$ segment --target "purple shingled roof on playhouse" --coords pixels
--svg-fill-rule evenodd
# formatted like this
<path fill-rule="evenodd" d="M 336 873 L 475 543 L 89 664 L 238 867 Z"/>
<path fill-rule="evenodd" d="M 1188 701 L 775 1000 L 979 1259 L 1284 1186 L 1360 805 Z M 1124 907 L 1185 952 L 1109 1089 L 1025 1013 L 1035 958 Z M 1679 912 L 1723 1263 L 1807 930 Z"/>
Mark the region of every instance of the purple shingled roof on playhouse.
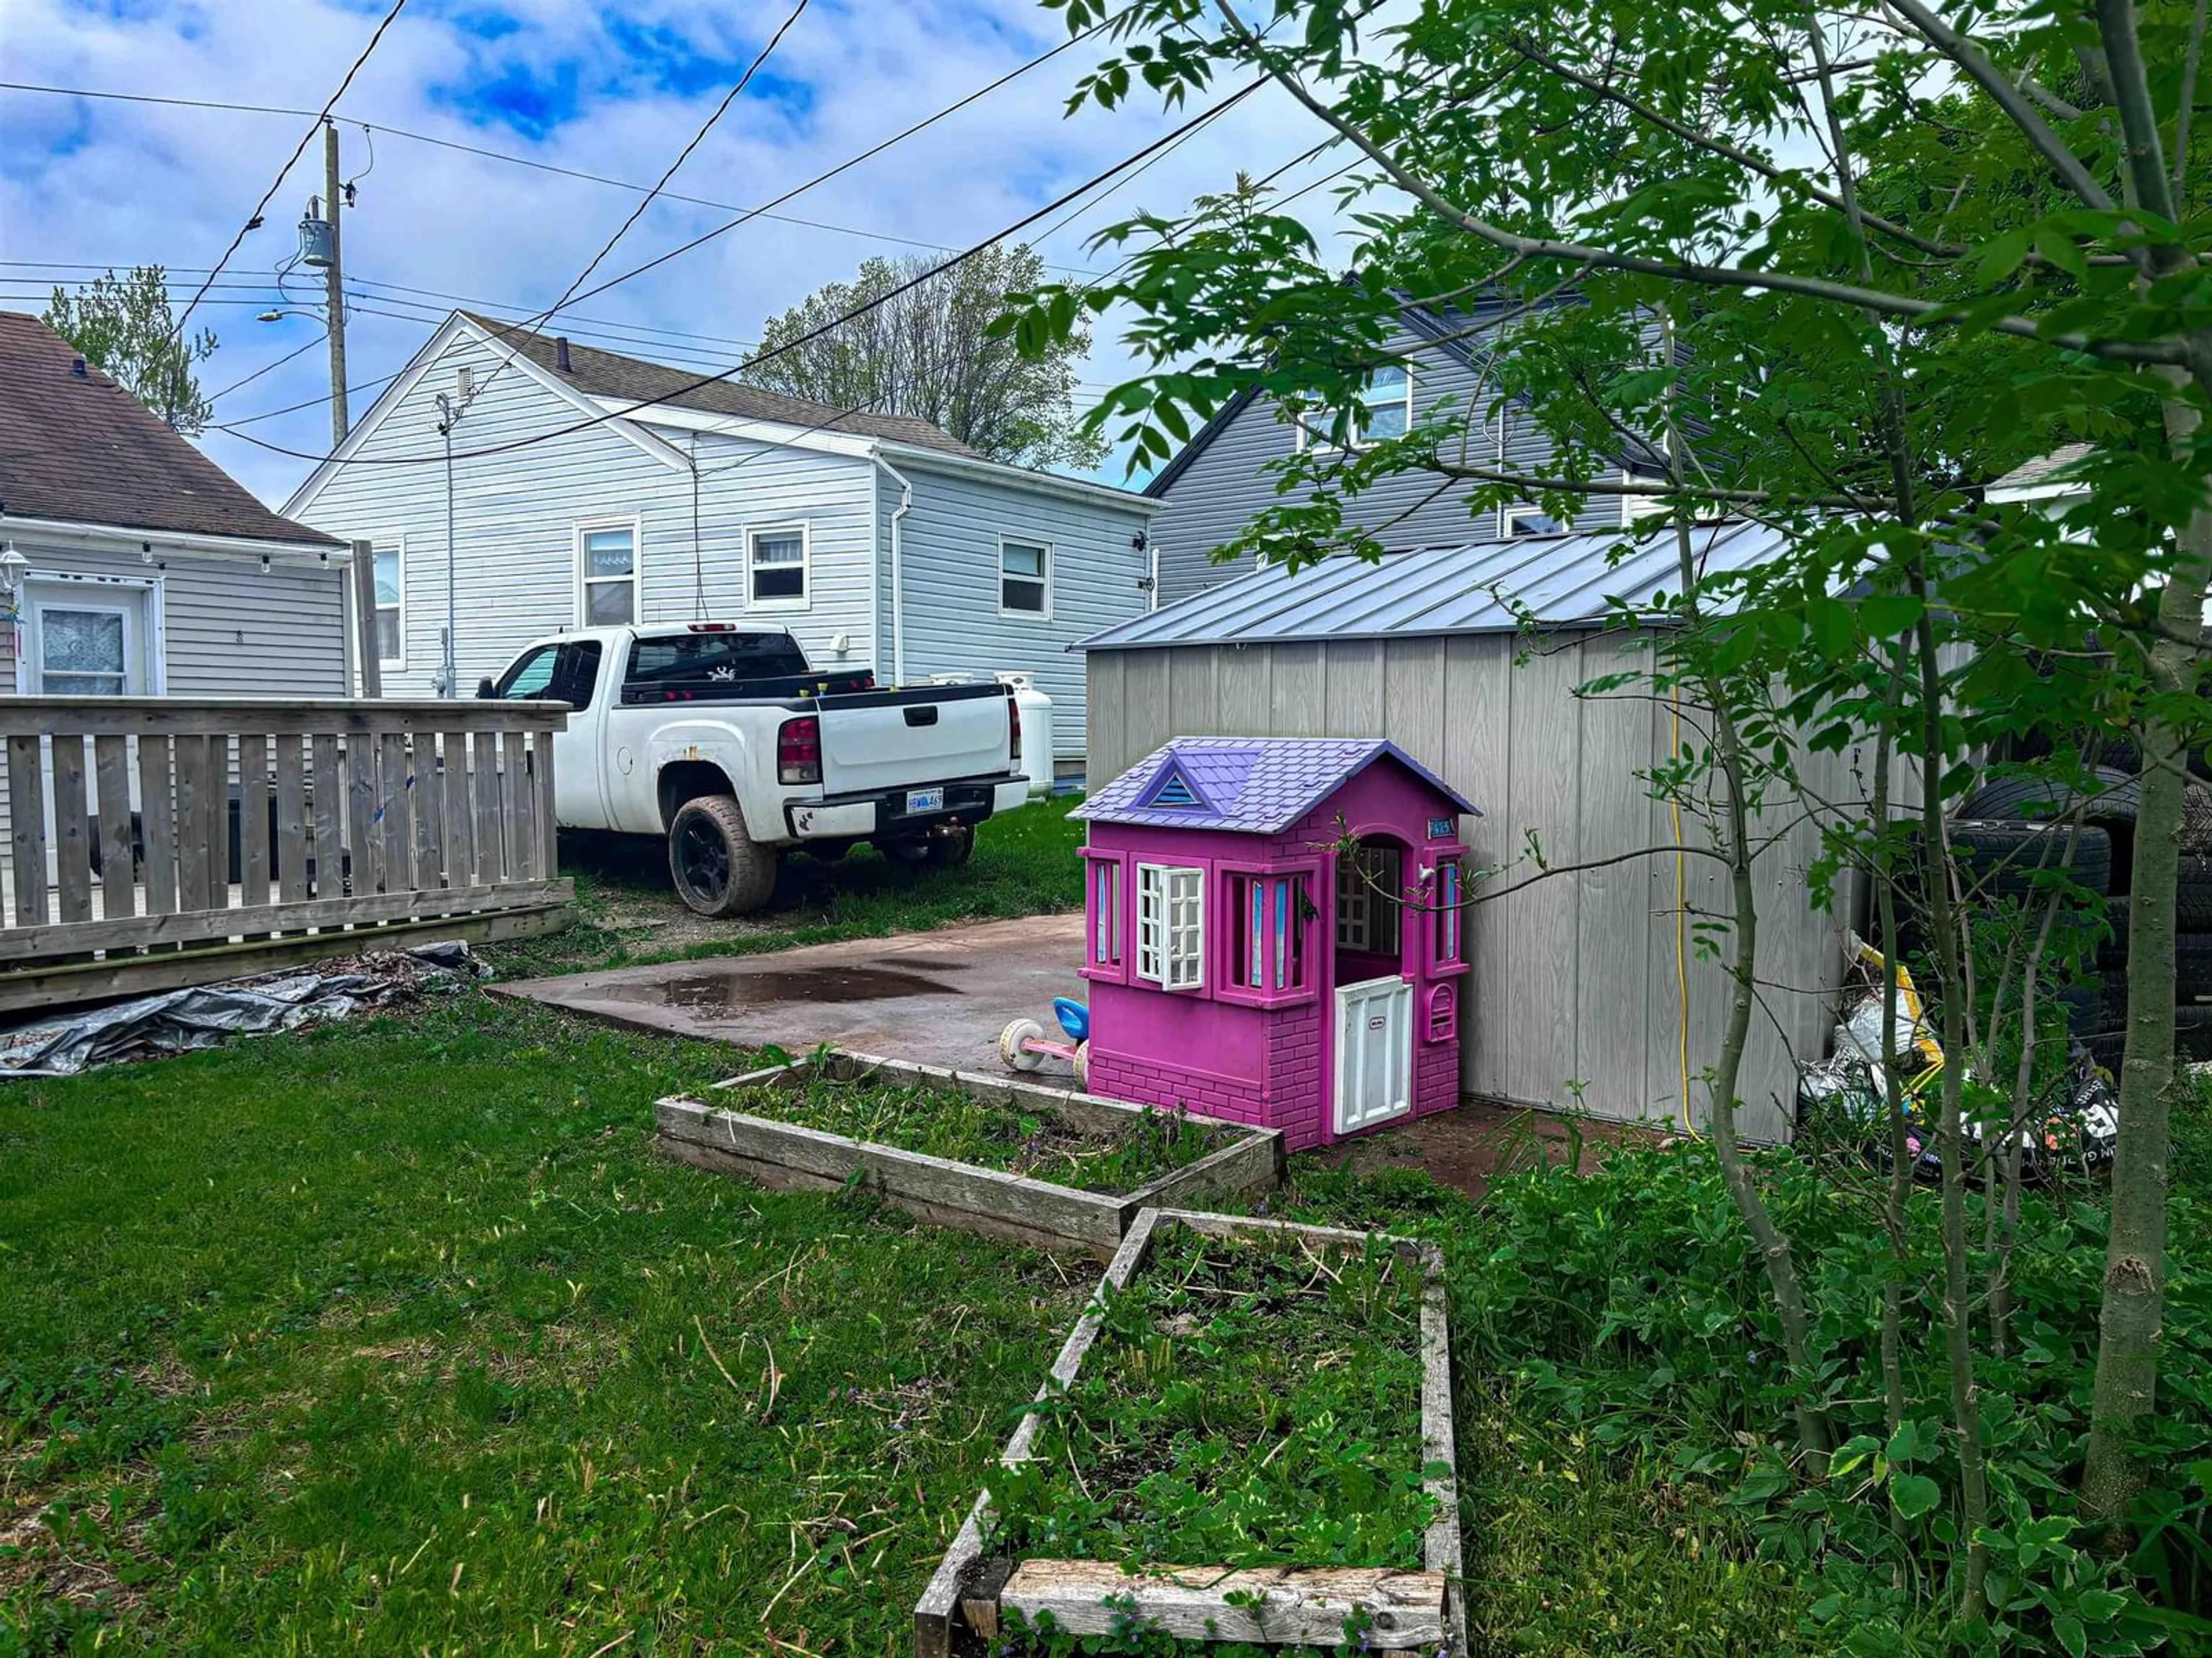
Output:
<path fill-rule="evenodd" d="M 1319 802 L 1386 754 L 1447 796 L 1467 814 L 1480 816 L 1479 809 L 1394 743 L 1381 738 L 1181 737 L 1173 740 L 1099 790 L 1072 815 L 1080 819 L 1146 826 L 1276 835 L 1296 822 Z M 1155 803 L 1163 788 L 1179 777 L 1189 799 L 1188 804 Z M 1184 792 L 1170 790 L 1170 798 L 1181 799 Z"/>

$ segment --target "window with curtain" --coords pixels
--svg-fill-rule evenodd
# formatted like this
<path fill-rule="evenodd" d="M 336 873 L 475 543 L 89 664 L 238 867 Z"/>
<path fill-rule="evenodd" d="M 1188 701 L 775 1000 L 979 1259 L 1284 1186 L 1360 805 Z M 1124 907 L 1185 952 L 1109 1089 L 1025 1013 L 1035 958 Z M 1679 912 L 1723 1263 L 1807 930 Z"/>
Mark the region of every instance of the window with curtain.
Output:
<path fill-rule="evenodd" d="M 579 535 L 582 597 L 582 623 L 587 626 L 609 626 L 635 623 L 639 618 L 636 534 L 633 526 L 582 530 Z"/>
<path fill-rule="evenodd" d="M 57 696 L 118 696 L 125 694 L 128 679 L 128 646 L 125 617 L 119 610 L 44 605 L 39 612 L 40 635 L 39 686 L 41 694 Z"/>
<path fill-rule="evenodd" d="M 768 607 L 803 608 L 808 602 L 808 536 L 803 525 L 754 530 L 748 532 L 749 602 Z"/>
<path fill-rule="evenodd" d="M 378 548 L 373 554 L 376 637 L 381 665 L 404 667 L 403 582 L 401 548 Z"/>

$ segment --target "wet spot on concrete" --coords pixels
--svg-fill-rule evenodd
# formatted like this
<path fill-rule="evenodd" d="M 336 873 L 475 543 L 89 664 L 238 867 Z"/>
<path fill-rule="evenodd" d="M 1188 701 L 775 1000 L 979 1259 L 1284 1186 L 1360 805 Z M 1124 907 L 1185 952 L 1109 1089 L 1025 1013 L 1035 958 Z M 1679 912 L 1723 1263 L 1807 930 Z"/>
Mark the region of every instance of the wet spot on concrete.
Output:
<path fill-rule="evenodd" d="M 727 1013 L 739 1009 L 794 1003 L 855 1003 L 925 996 L 962 994 L 957 987 L 921 974 L 896 969 L 824 967 L 780 970 L 726 969 L 608 987 L 603 994 L 614 1000 L 648 1004 L 708 1014 Z"/>

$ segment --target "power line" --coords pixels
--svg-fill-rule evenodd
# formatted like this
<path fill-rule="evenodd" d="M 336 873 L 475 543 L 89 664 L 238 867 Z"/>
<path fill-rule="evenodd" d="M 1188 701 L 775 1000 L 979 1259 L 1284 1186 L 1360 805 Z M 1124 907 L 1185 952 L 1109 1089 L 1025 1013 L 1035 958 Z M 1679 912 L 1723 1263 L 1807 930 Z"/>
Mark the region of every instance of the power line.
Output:
<path fill-rule="evenodd" d="M 232 240 L 175 325 L 173 340 L 181 340 L 191 316 L 208 288 L 236 252 L 252 227 L 261 220 L 265 210 L 333 106 L 343 94 L 405 5 L 408 0 L 395 0 L 322 109 L 315 121 L 302 134 L 293 152 Z"/>
<path fill-rule="evenodd" d="M 635 182 L 377 122 L 346 117 L 346 122 L 364 131 L 583 182 L 633 192 L 645 192 L 648 187 Z M 0 90 L 229 112 L 276 116 L 314 116 L 318 112 L 289 107 L 1 81 Z M 737 203 L 663 190 L 660 200 L 732 213 L 744 213 L 795 226 L 942 253 L 954 251 L 945 244 L 827 221 L 746 208 Z M 1072 39 L 1015 70 L 1017 75 L 1033 70 L 1096 30 Z M 1050 264 L 1049 268 L 1068 275 L 1095 276 L 1098 273 L 1084 267 Z"/>
<path fill-rule="evenodd" d="M 776 347 L 760 352 L 730 369 L 696 379 L 652 397 L 543 433 L 454 454 L 453 459 L 474 459 L 514 452 L 641 412 L 718 383 L 795 349 L 953 268 L 1062 209 L 1109 179 L 1176 142 L 1191 130 L 1215 119 L 1267 83 L 1262 76 L 1249 82 L 1212 106 L 993 235 L 887 290 L 884 294 Z M 345 457 L 337 465 L 392 466 L 444 464 L 443 452 L 431 456 Z M 241 433 L 234 433 L 256 446 L 319 465 L 337 459 L 335 455 L 296 450 Z"/>
<path fill-rule="evenodd" d="M 744 351 L 757 348 L 757 341 L 568 313 L 563 324 L 580 337 L 589 327 L 611 331 L 609 338 L 619 334 L 660 336 L 734 346 Z M 349 270 L 346 278 L 350 293 L 353 285 L 442 301 L 449 307 L 472 307 L 507 313 L 526 313 L 532 308 L 523 302 L 467 296 L 365 276 Z M 73 262 L 0 260 L 0 273 L 11 269 L 103 271 L 131 267 L 135 262 Z M 167 286 L 180 291 L 191 288 L 190 276 L 205 274 L 209 268 L 162 264 L 163 270 L 182 274 Z M 270 283 L 218 281 L 216 288 L 266 291 Z M 231 269 L 228 276 L 277 277 L 282 270 Z M 0 284 L 23 287 L 40 279 L 0 275 Z M 63 284 L 82 279 L 63 277 Z"/>
<path fill-rule="evenodd" d="M 830 167 L 761 206 L 739 211 L 739 216 L 635 268 L 573 298 L 587 299 L 709 241 L 757 217 L 766 216 L 774 209 L 865 162 L 919 132 L 988 96 L 1015 79 L 1051 60 L 1104 29 L 1108 22 L 1102 21 L 1018 65 L 990 82 L 854 155 Z M 1052 204 L 1053 209 L 1082 194 L 1091 185 L 1087 184 Z M 243 418 L 237 425 L 269 417 L 256 416 Z M 297 452 L 289 452 L 304 459 L 322 459 Z M 348 387 L 349 392 L 380 382 L 368 382 L 359 387 Z M 291 412 L 301 404 L 270 413 Z M 959 257 L 964 258 L 976 251 L 971 248 Z M 15 83 L 0 82 L 1 88 Z M 261 440 L 248 438 L 249 441 L 261 443 Z M 1236 95 L 1239 100 L 1246 94 L 1242 92 Z M 398 375 L 383 377 L 387 381 Z M 1099 273 L 1084 272 L 1093 276 Z"/>
<path fill-rule="evenodd" d="M 207 397 L 204 401 L 210 407 L 219 400 L 262 376 L 284 366 L 324 342 L 318 337 L 309 339 L 289 352 Z"/>

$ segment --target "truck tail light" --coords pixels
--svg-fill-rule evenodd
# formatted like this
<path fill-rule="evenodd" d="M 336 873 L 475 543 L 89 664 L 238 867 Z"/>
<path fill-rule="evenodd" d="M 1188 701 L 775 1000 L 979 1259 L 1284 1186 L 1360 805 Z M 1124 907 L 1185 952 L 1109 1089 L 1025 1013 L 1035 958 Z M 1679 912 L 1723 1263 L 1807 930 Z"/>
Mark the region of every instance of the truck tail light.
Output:
<path fill-rule="evenodd" d="M 1018 771 L 1022 766 L 1022 726 L 1018 702 L 1010 690 L 1007 698 L 1010 729 L 1010 768 Z"/>
<path fill-rule="evenodd" d="M 779 730 L 777 746 L 778 777 L 782 785 L 820 783 L 823 776 L 820 723 L 817 716 L 805 715 L 785 720 Z"/>

